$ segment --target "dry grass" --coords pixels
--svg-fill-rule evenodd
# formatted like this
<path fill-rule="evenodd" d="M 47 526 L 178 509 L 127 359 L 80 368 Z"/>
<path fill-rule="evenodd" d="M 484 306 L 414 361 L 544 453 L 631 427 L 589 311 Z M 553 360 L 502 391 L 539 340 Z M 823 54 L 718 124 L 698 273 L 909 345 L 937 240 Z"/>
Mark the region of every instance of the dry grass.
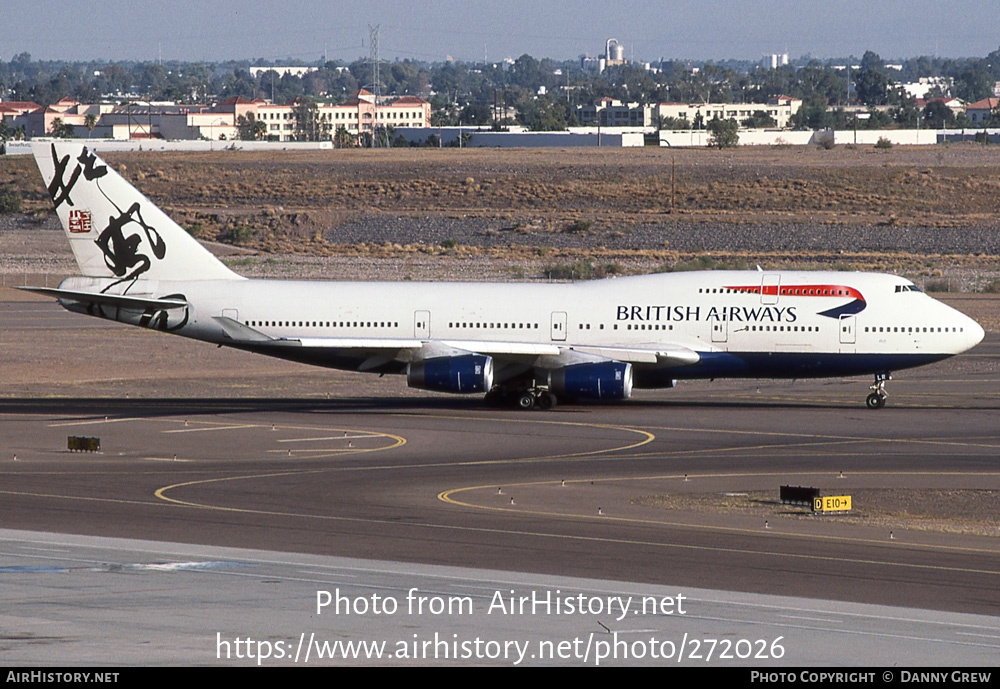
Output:
<path fill-rule="evenodd" d="M 109 153 L 106 159 L 202 239 L 235 242 L 265 251 L 341 252 L 346 248 L 326 245 L 321 233 L 372 209 L 393 214 L 501 219 L 515 227 L 530 227 L 533 232 L 573 232 L 598 236 L 642 223 L 808 223 L 814 226 L 878 225 L 940 227 L 974 225 L 1000 228 L 1000 159 L 994 149 L 970 143 L 876 150 L 869 148 L 822 150 L 812 147 L 730 149 L 725 151 L 698 149 L 465 149 L 338 150 L 305 152 Z M 0 158 L 0 185 L 12 183 L 24 197 L 27 211 L 46 208 L 47 199 L 30 158 Z M 676 192 L 671 194 L 671 164 L 676 166 Z"/>

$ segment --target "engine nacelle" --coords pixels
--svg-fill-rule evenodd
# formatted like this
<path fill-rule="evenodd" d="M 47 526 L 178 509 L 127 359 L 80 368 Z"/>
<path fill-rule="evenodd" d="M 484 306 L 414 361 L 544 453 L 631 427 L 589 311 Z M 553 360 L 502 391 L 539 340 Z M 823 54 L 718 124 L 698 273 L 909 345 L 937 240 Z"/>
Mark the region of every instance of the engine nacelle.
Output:
<path fill-rule="evenodd" d="M 631 396 L 633 378 L 631 363 L 608 362 L 577 364 L 550 371 L 549 386 L 553 393 L 573 397 L 595 399 L 623 399 Z"/>
<path fill-rule="evenodd" d="M 489 392 L 493 385 L 493 359 L 487 355 L 471 355 L 432 358 L 410 363 L 407 369 L 407 384 L 411 387 L 443 392 L 462 393 Z"/>

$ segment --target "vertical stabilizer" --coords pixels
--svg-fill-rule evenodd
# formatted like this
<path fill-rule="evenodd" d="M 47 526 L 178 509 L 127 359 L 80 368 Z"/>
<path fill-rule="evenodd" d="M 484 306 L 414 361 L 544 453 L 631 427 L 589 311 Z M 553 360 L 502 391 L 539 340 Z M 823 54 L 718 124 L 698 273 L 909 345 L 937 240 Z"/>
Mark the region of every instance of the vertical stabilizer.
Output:
<path fill-rule="evenodd" d="M 130 184 L 101 160 L 87 147 L 77 143 L 54 142 L 33 144 L 32 149 L 44 182 L 84 277 L 112 278 L 115 284 L 132 282 L 139 279 L 174 280 L 241 279 Z"/>

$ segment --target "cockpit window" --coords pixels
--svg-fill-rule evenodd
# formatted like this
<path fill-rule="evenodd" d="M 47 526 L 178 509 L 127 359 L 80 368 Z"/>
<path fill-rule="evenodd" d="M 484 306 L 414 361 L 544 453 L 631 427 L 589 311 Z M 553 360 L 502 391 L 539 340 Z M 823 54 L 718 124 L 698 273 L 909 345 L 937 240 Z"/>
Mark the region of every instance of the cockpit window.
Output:
<path fill-rule="evenodd" d="M 918 293 L 922 291 L 917 286 L 913 285 L 895 285 L 895 293 L 910 292 L 918 292 Z"/>

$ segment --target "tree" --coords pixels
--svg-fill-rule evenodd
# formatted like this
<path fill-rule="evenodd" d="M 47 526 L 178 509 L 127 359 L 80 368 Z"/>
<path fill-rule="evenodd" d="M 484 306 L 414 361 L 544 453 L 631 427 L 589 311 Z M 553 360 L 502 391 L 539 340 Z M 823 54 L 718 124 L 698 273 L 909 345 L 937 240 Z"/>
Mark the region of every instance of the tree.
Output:
<path fill-rule="evenodd" d="M 711 120 L 708 125 L 708 129 L 711 134 L 708 144 L 709 147 L 726 148 L 735 147 L 739 144 L 738 128 L 738 124 L 736 120 L 732 118 L 726 120 L 716 117 Z"/>
<path fill-rule="evenodd" d="M 658 131 L 667 130 L 686 130 L 691 128 L 691 123 L 687 120 L 683 118 L 679 118 L 657 115 L 653 117 L 653 125 Z"/>
<path fill-rule="evenodd" d="M 751 116 L 743 120 L 741 123 L 744 127 L 751 128 L 777 127 L 777 122 L 773 117 L 763 110 L 753 111 Z"/>
<path fill-rule="evenodd" d="M 449 109 L 432 110 L 431 119 L 431 126 L 440 127 L 457 125 L 457 116 Z"/>
<path fill-rule="evenodd" d="M 72 138 L 74 135 L 74 130 L 72 125 L 63 122 L 62 118 L 54 118 L 51 125 L 49 133 L 54 137 L 61 138 Z"/>
<path fill-rule="evenodd" d="M 555 102 L 550 93 L 536 98 L 527 98 L 521 101 L 518 106 L 520 121 L 532 131 L 563 131 L 574 119 L 566 104 L 561 101 Z"/>
<path fill-rule="evenodd" d="M 295 139 L 301 141 L 319 141 L 327 138 L 329 131 L 329 122 L 321 121 L 317 102 L 302 98 L 293 110 Z"/>
<path fill-rule="evenodd" d="M 343 125 L 337 127 L 333 138 L 335 147 L 340 148 L 352 147 L 356 145 L 356 137 L 349 132 Z"/>
<path fill-rule="evenodd" d="M 97 124 L 97 117 L 92 113 L 88 113 L 84 119 L 84 123 L 88 131 L 88 139 L 91 136 L 93 131 Z"/>
<path fill-rule="evenodd" d="M 940 100 L 932 100 L 926 104 L 923 110 L 923 117 L 929 129 L 930 128 L 939 129 L 953 126 L 955 122 L 955 113 Z"/>
<path fill-rule="evenodd" d="M 825 129 L 831 127 L 833 123 L 833 116 L 828 111 L 824 101 L 817 99 L 812 99 L 804 102 L 797 113 L 793 114 L 790 120 L 791 126 L 797 129 L 807 129 L 814 130 Z"/>
<path fill-rule="evenodd" d="M 483 104 L 469 104 L 460 112 L 460 123 L 466 125 L 471 125 L 483 127 L 489 124 L 492 118 L 492 114 L 489 107 Z"/>
<path fill-rule="evenodd" d="M 884 105 L 888 103 L 888 89 L 890 81 L 884 72 L 884 63 L 878 55 L 871 51 L 866 51 L 861 62 L 861 68 L 856 77 L 856 93 L 859 100 L 866 105 L 870 106 L 879 105 Z"/>
<path fill-rule="evenodd" d="M 971 103 L 992 96 L 995 81 L 989 70 L 985 66 L 971 65 L 956 75 L 954 86 L 954 96 Z"/>
<path fill-rule="evenodd" d="M 238 135 L 240 140 L 249 141 L 260 140 L 264 139 L 267 133 L 267 126 L 265 122 L 256 118 L 253 113 L 249 113 L 245 116 L 241 115 L 237 118 Z"/>

